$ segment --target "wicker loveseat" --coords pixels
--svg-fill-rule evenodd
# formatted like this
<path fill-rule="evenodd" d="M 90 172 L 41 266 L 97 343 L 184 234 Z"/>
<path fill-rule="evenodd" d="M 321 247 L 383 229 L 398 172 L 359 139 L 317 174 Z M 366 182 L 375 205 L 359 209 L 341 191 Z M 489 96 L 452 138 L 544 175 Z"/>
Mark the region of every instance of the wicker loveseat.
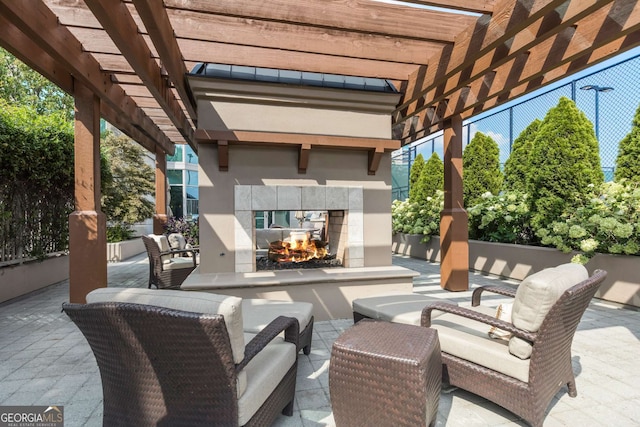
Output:
<path fill-rule="evenodd" d="M 437 329 L 442 353 L 443 381 L 484 397 L 511 411 L 532 425 L 541 426 L 549 404 L 563 385 L 567 385 L 570 397 L 575 397 L 577 393 L 571 358 L 571 344 L 578 324 L 591 299 L 606 276 L 606 272 L 597 269 L 590 278 L 585 268 L 577 264 L 566 264 L 553 268 L 545 269 L 526 278 L 516 289 L 512 288 L 491 286 L 478 288 L 473 292 L 471 309 L 444 303 L 432 303 L 425 307 L 422 314 L 422 326 Z M 480 306 L 482 292 L 492 292 L 514 298 L 510 322 L 496 318 L 496 309 Z M 513 335 L 504 339 L 490 338 L 489 331 L 492 326 Z M 443 315 L 432 318 L 432 311 L 444 311 Z"/>
<path fill-rule="evenodd" d="M 256 335 L 243 332 L 241 298 L 179 291 L 148 292 L 146 304 L 105 301 L 99 289 L 87 295 L 87 304 L 64 304 L 63 309 L 84 334 L 94 353 L 101 373 L 104 401 L 103 425 L 185 425 L 270 425 L 279 413 L 292 414 L 297 366 L 298 323 L 294 318 L 279 317 Z M 285 339 L 277 336 L 284 331 Z"/>

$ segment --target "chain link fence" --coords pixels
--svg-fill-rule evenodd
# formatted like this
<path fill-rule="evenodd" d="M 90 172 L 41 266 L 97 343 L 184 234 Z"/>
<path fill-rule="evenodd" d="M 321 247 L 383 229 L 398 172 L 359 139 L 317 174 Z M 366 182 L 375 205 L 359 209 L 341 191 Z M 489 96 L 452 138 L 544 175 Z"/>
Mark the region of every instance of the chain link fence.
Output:
<path fill-rule="evenodd" d="M 549 109 L 557 105 L 560 97 L 565 96 L 575 101 L 577 106 L 594 125 L 600 148 L 601 166 L 607 181 L 613 180 L 619 143 L 631 129 L 634 116 L 640 101 L 640 54 L 613 65 L 549 90 L 519 103 L 467 120 L 463 124 L 463 146 L 467 145 L 478 131 L 492 137 L 500 148 L 500 161 L 503 166 L 510 154 L 513 142 L 524 129 L 536 118 L 542 120 Z M 392 198 L 402 200 L 408 197 L 410 168 L 416 156 L 421 153 L 426 160 L 435 152 L 443 159 L 443 140 L 442 131 L 432 135 L 426 139 L 404 147 L 392 154 Z"/>

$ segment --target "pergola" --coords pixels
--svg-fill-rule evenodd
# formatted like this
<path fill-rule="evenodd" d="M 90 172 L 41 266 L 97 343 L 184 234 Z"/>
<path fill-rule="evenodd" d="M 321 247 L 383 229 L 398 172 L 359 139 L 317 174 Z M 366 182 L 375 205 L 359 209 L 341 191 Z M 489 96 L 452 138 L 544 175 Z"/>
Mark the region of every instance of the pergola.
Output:
<path fill-rule="evenodd" d="M 188 144 L 198 150 L 197 108 L 184 76 L 198 61 L 389 79 L 404 93 L 393 115 L 393 137 L 404 145 L 438 130 L 444 130 L 445 156 L 445 204 L 441 224 L 442 286 L 451 290 L 466 289 L 468 268 L 467 219 L 462 196 L 462 124 L 463 120 L 640 44 L 640 5 L 634 0 L 411 0 L 390 3 L 371 0 L 215 0 L 0 0 L 0 45 L 76 98 L 75 148 L 76 211 L 70 216 L 70 275 L 71 301 L 82 302 L 89 290 L 106 285 L 105 218 L 100 211 L 99 160 L 99 120 L 101 116 L 156 155 L 156 231 L 166 218 L 166 154 L 173 154 L 175 144 Z"/>

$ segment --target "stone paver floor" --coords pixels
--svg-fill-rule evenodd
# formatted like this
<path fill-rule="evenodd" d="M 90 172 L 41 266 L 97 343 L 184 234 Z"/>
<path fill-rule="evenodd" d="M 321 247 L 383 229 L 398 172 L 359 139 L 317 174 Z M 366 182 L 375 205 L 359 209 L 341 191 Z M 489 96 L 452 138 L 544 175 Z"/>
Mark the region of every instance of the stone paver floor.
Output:
<path fill-rule="evenodd" d="M 66 426 L 98 426 L 102 424 L 102 394 L 99 373 L 93 354 L 80 332 L 61 310 L 61 304 L 68 299 L 68 280 L 45 289 L 0 305 L 0 405 L 64 405 Z M 640 426 L 640 312 L 594 299 L 583 318 L 573 343 L 573 363 L 577 378 L 578 397 L 571 399 L 563 388 L 550 405 L 544 426 Z M 328 383 L 329 360 L 332 343 L 341 333 L 352 325 L 351 319 L 316 322 L 311 355 L 300 357 L 294 416 L 290 417 L 280 416 L 275 426 L 330 426 L 334 424 L 331 412 Z M 459 389 L 445 391 L 441 394 L 437 426 L 513 426 L 525 424 L 511 413 L 479 397 Z M 414 291 L 432 296 L 454 300 L 463 305 L 469 305 L 471 291 L 452 293 L 441 290 L 439 284 L 439 265 L 395 255 L 394 263 L 420 272 L 420 276 L 414 279 Z M 132 287 L 146 287 L 148 268 L 147 256 L 143 254 L 125 261 L 108 265 L 109 286 Z M 482 284 L 500 282 L 494 278 L 470 273 L 471 289 Z M 496 296 L 492 302 L 499 303 L 502 297 Z"/>

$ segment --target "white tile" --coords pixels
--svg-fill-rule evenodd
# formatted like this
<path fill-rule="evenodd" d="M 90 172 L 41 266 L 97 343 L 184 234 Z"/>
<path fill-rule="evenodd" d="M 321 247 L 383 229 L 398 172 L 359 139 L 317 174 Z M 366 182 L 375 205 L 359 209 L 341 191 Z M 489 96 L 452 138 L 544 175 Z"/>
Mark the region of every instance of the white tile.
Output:
<path fill-rule="evenodd" d="M 350 212 L 363 212 L 363 187 L 349 187 L 349 197 L 348 208 Z"/>
<path fill-rule="evenodd" d="M 236 185 L 234 188 L 234 210 L 239 211 L 243 210 L 250 211 L 251 209 L 251 185 Z"/>
<path fill-rule="evenodd" d="M 276 186 L 266 186 L 252 185 L 252 194 L 251 198 L 252 204 L 252 210 L 256 211 L 273 210 L 277 210 L 277 191 Z"/>
<path fill-rule="evenodd" d="M 326 210 L 326 186 L 305 186 L 301 188 L 302 208 L 306 210 Z"/>
<path fill-rule="evenodd" d="M 277 210 L 298 210 L 302 209 L 301 187 L 297 186 L 277 186 Z"/>
<path fill-rule="evenodd" d="M 243 273 L 252 272 L 253 270 L 253 264 L 240 264 L 236 262 L 236 272 L 239 273 Z"/>

